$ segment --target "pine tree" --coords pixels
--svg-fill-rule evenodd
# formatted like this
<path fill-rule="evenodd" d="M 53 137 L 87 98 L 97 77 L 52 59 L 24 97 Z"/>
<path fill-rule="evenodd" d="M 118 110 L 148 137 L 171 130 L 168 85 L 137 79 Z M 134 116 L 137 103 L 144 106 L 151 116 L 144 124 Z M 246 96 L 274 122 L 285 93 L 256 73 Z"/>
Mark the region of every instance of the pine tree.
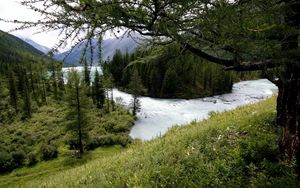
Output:
<path fill-rule="evenodd" d="M 132 107 L 132 114 L 135 116 L 138 111 L 139 113 L 141 106 L 140 101 L 138 97 L 141 95 L 144 89 L 141 78 L 140 77 L 138 73 L 137 69 L 134 69 L 132 75 L 131 74 L 131 79 L 129 85 L 128 85 L 130 93 L 132 94 L 133 99 L 131 103 Z"/>
<path fill-rule="evenodd" d="M 90 84 L 90 69 L 88 65 L 86 58 L 83 63 L 84 63 L 84 81 L 88 87 Z"/>
<path fill-rule="evenodd" d="M 87 88 L 86 84 L 82 81 L 81 82 L 80 76 L 78 72 L 74 70 L 71 70 L 68 75 L 67 94 L 67 100 L 69 108 L 69 111 L 67 117 L 70 121 L 70 122 L 67 127 L 67 130 L 71 132 L 74 137 L 75 135 L 76 141 L 76 148 L 79 152 L 79 156 L 80 158 L 84 151 L 83 146 L 83 142 L 87 137 L 87 133 L 86 129 L 88 125 L 87 111 L 90 106 L 89 98 L 86 96 Z"/>
<path fill-rule="evenodd" d="M 18 113 L 18 92 L 17 88 L 16 79 L 13 71 L 11 70 L 10 69 L 9 76 L 9 80 L 8 78 L 9 84 L 9 89 L 10 99 L 10 103 L 14 108 L 16 113 Z"/>
<path fill-rule="evenodd" d="M 161 91 L 161 96 L 172 96 L 177 89 L 179 83 L 178 81 L 178 77 L 175 69 L 173 68 L 169 68 L 166 72 L 164 78 Z"/>
<path fill-rule="evenodd" d="M 52 85 L 54 97 L 55 100 L 59 100 L 58 93 L 58 86 L 57 77 L 57 73 L 55 65 L 52 65 L 52 76 L 51 74 L 52 81 Z"/>
<path fill-rule="evenodd" d="M 107 64 L 106 66 L 103 66 L 103 85 L 106 91 L 105 90 L 107 101 L 107 109 L 106 109 L 108 113 L 110 110 L 110 102 L 112 105 L 112 110 L 114 110 L 114 106 L 113 91 L 113 80 L 114 82 L 113 78 L 108 69 L 108 68 Z M 111 94 L 110 98 L 109 95 L 109 94 Z"/>
<path fill-rule="evenodd" d="M 24 71 L 23 74 L 24 74 L 23 76 L 24 80 L 22 80 L 24 88 L 23 93 L 23 109 L 24 117 L 26 118 L 30 118 L 32 115 L 32 106 L 31 93 L 30 89 L 29 82 L 27 75 L 26 70 L 22 70 Z"/>
<path fill-rule="evenodd" d="M 104 104 L 105 98 L 105 94 L 103 86 L 103 83 L 98 71 L 97 69 L 95 72 L 95 75 L 93 85 L 93 96 L 95 103 L 97 107 L 98 108 L 102 108 Z"/>

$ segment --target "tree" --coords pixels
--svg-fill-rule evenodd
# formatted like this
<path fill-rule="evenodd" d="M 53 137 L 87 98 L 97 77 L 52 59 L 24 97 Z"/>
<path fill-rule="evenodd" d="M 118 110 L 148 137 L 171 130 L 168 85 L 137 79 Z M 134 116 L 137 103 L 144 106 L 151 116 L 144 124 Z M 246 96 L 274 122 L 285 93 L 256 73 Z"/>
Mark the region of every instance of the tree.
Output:
<path fill-rule="evenodd" d="M 109 63 L 109 68 L 110 72 L 113 77 L 114 80 L 117 85 L 120 85 L 122 80 L 123 69 L 125 68 L 127 62 L 125 62 L 122 54 L 120 50 L 118 49 L 117 48 L 113 56 L 111 61 Z"/>
<path fill-rule="evenodd" d="M 138 73 L 137 69 L 134 69 L 132 75 L 131 74 L 131 79 L 128 88 L 129 88 L 129 92 L 131 93 L 133 98 L 132 103 L 132 112 L 135 117 L 136 113 L 140 111 L 140 106 L 141 108 L 140 102 L 138 97 L 141 95 L 144 89 L 143 84 L 142 86 L 142 81 Z"/>
<path fill-rule="evenodd" d="M 67 127 L 67 130 L 71 132 L 76 138 L 75 148 L 79 150 L 79 156 L 80 158 L 84 151 L 83 146 L 83 140 L 87 138 L 87 134 L 86 130 L 88 126 L 87 109 L 89 109 L 89 100 L 86 94 L 87 90 L 87 87 L 83 81 L 81 81 L 80 76 L 78 72 L 74 70 L 71 70 L 68 75 L 67 92 L 67 102 L 68 100 L 69 111 L 67 116 L 70 121 L 70 122 Z"/>
<path fill-rule="evenodd" d="M 179 44 L 185 49 L 213 63 L 223 65 L 226 70 L 246 71 L 262 70 L 267 78 L 278 86 L 279 90 L 277 102 L 277 125 L 283 129 L 280 147 L 283 154 L 288 156 L 290 160 L 295 156 L 297 160 L 298 174 L 300 174 L 300 94 L 299 86 L 300 82 L 299 48 L 300 2 L 296 0 L 271 0 L 267 1 L 255 0 L 236 0 L 232 1 L 224 0 L 209 1 L 205 0 L 174 1 L 170 0 L 131 1 L 87 0 L 72 2 L 64 0 L 57 1 L 45 0 L 44 7 L 40 7 L 39 0 L 23 1 L 24 5 L 44 15 L 45 19 L 34 22 L 15 22 L 24 24 L 20 28 L 34 27 L 38 25 L 45 29 L 51 30 L 55 28 L 66 31 L 67 38 L 71 38 L 73 33 L 87 32 L 86 38 L 90 39 L 94 36 L 101 35 L 106 31 L 114 28 L 118 31 L 120 29 L 128 29 L 125 31 L 135 31 L 143 35 L 154 36 L 155 43 L 166 43 L 175 42 Z M 50 7 L 59 7 L 59 12 L 53 14 Z M 274 67 L 277 71 L 271 71 Z"/>
<path fill-rule="evenodd" d="M 166 72 L 164 77 L 162 86 L 161 91 L 162 94 L 161 95 L 165 94 L 166 95 L 172 96 L 176 90 L 176 87 L 177 89 L 179 83 L 178 80 L 176 70 L 174 68 L 170 67 Z"/>
<path fill-rule="evenodd" d="M 88 85 L 89 87 L 90 83 L 90 69 L 88 65 L 87 61 L 84 57 L 84 80 L 87 86 Z"/>
<path fill-rule="evenodd" d="M 95 101 L 95 103 L 97 107 L 98 108 L 102 108 L 104 104 L 105 98 L 105 94 L 103 86 L 103 83 L 98 71 L 97 69 L 95 72 L 95 75 L 93 85 L 93 97 Z"/>
<path fill-rule="evenodd" d="M 30 118 L 32 115 L 32 104 L 31 93 L 30 89 L 29 82 L 26 70 L 24 68 L 23 73 L 23 80 L 20 81 L 23 82 L 23 86 L 24 86 L 22 93 L 23 99 L 23 110 L 24 118 Z"/>
<path fill-rule="evenodd" d="M 9 80 L 8 78 L 9 84 L 9 89 L 10 99 L 10 103 L 14 108 L 16 113 L 18 113 L 18 93 L 16 81 L 15 75 L 13 71 L 11 69 L 9 72 Z"/>
<path fill-rule="evenodd" d="M 108 113 L 110 110 L 110 102 L 112 106 L 112 110 L 114 110 L 114 106 L 113 89 L 113 78 L 110 72 L 109 71 L 108 67 L 109 66 L 106 65 L 102 66 L 103 74 L 103 85 L 106 91 L 105 90 L 107 102 L 107 109 L 106 109 Z M 109 98 L 109 94 L 111 95 Z"/>

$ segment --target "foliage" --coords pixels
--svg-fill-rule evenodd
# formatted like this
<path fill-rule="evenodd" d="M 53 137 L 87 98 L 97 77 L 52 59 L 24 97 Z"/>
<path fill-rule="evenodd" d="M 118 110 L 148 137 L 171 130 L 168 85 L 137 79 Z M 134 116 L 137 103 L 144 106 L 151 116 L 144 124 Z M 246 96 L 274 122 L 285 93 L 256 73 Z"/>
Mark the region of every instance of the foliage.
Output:
<path fill-rule="evenodd" d="M 55 145 L 43 144 L 40 148 L 41 159 L 45 160 L 49 160 L 57 157 L 58 155 L 58 150 L 56 146 Z"/>
<path fill-rule="evenodd" d="M 104 104 L 105 100 L 105 94 L 103 80 L 103 76 L 100 76 L 98 70 L 96 70 L 94 80 L 92 86 L 93 100 L 96 105 L 97 108 L 102 108 Z"/>
<path fill-rule="evenodd" d="M 31 166 L 49 159 L 61 156 L 72 152 L 65 143 L 72 137 L 71 131 L 66 132 L 66 127 L 71 124 L 74 118 L 68 119 L 67 116 L 72 114 L 71 107 L 74 102 L 74 93 L 71 92 L 72 88 L 65 86 L 61 69 L 63 65 L 46 57 L 40 56 L 14 37 L 8 34 L 2 35 L 1 31 L 0 41 L 11 42 L 11 46 L 7 46 L 7 42 L 0 47 L 6 47 L 7 56 L 0 56 L 0 138 L 0 173 L 6 173 L 18 168 L 25 166 Z M 81 92 L 80 100 L 82 107 L 88 108 L 89 111 L 87 116 L 93 119 L 89 122 L 89 126 L 84 129 L 86 134 L 94 138 L 104 135 L 109 135 L 113 138 L 106 146 L 120 144 L 124 146 L 131 142 L 131 138 L 128 135 L 129 130 L 133 123 L 133 117 L 122 108 L 118 106 L 114 107 L 115 112 L 105 113 L 103 109 L 98 109 L 89 102 L 91 100 L 85 91 L 90 90 L 89 86 L 85 86 Z M 111 122 L 111 118 L 113 119 L 112 132 L 106 131 L 107 122 Z M 12 51 L 16 58 L 11 57 L 7 51 Z M 87 148 L 87 144 L 90 140 L 85 140 L 83 147 Z M 84 106 L 84 99 L 88 99 L 88 106 Z M 69 101 L 64 101 L 65 98 L 69 98 Z M 7 61 L 2 61 L 2 57 Z"/>
<path fill-rule="evenodd" d="M 222 67 L 217 65 L 212 64 L 202 58 L 200 58 L 189 52 L 182 52 L 178 44 L 171 44 L 163 46 L 158 46 L 146 49 L 140 48 L 128 59 L 128 54 L 123 54 L 120 52 L 116 52 L 115 56 L 117 56 L 118 61 L 111 61 L 108 65 L 113 77 L 117 78 L 116 85 L 132 94 L 129 83 L 133 74 L 137 70 L 142 80 L 142 83 L 145 87 L 140 94 L 155 97 L 189 98 L 202 97 L 220 94 L 230 92 L 234 82 L 242 80 L 259 78 L 261 76 L 259 72 L 247 72 L 243 73 L 229 72 L 224 71 Z"/>
<path fill-rule="evenodd" d="M 136 113 L 140 111 L 141 105 L 138 97 L 143 93 L 144 87 L 141 79 L 139 75 L 137 70 L 135 69 L 132 74 L 128 86 L 130 93 L 132 93 L 132 97 L 133 97 L 131 104 L 132 112 L 135 117 Z"/>
<path fill-rule="evenodd" d="M 68 74 L 67 93 L 67 97 L 66 99 L 68 103 L 69 111 L 67 115 L 67 118 L 69 121 L 68 125 L 66 130 L 70 132 L 76 139 L 76 143 L 71 145 L 76 147 L 70 147 L 79 150 L 80 155 L 81 154 L 83 153 L 83 141 L 86 139 L 87 135 L 87 128 L 89 124 L 87 115 L 88 113 L 87 111 L 90 107 L 91 106 L 89 98 L 87 96 L 88 92 L 88 88 L 89 86 L 84 82 L 87 80 L 82 80 L 80 77 L 79 73 L 75 70 L 71 70 Z"/>
<path fill-rule="evenodd" d="M 37 186 L 54 187 L 120 187 L 124 186 L 133 187 L 243 187 L 299 187 L 300 183 L 294 171 L 294 166 L 287 164 L 285 158 L 280 158 L 279 149 L 276 143 L 281 131 L 273 129 L 275 117 L 275 97 L 262 102 L 219 114 L 215 114 L 212 118 L 199 122 L 194 122 L 189 125 L 181 127 L 174 127 L 163 137 L 144 143 L 137 143 L 129 148 L 123 153 L 91 161 L 84 166 L 61 172 L 39 179 L 29 179 L 27 183 L 17 184 L 15 186 L 33 187 Z"/>
<path fill-rule="evenodd" d="M 65 128 L 67 126 L 66 115 L 68 112 L 68 106 L 66 102 L 56 103 L 53 99 L 49 99 L 48 104 L 41 107 L 32 115 L 32 118 L 28 119 L 24 122 L 21 120 L 16 119 L 11 123 L 6 123 L 0 126 L 0 151 L 1 161 L 0 163 L 1 173 L 7 172 L 19 167 L 26 165 L 32 165 L 31 161 L 33 160 L 33 164 L 36 163 L 35 159 L 32 159 L 34 155 L 38 163 L 44 160 L 40 151 L 40 149 L 45 147 L 48 152 L 55 150 L 52 145 L 56 145 L 58 152 L 58 157 L 65 155 L 67 153 L 72 153 L 67 144 L 70 138 L 70 136 Z M 129 131 L 133 124 L 134 120 L 132 116 L 122 108 L 117 107 L 114 112 L 107 114 L 103 110 L 95 108 L 90 108 L 89 115 L 91 118 L 88 130 L 89 138 L 83 146 L 89 150 L 97 147 L 115 145 L 115 144 L 126 145 L 131 142 L 131 138 L 128 135 Z M 12 152 L 24 151 L 25 155 L 25 158 L 22 165 L 16 167 L 15 163 L 11 163 L 12 159 Z M 107 135 L 107 137 L 111 137 L 110 141 L 104 144 L 98 144 L 92 148 L 88 146 L 93 139 Z"/>

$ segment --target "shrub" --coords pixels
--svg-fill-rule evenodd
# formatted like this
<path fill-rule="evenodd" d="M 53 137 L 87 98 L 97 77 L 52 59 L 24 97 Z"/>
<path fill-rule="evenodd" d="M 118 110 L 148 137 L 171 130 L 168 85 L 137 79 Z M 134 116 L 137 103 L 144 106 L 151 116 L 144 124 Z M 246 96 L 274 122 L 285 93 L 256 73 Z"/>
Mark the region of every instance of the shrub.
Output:
<path fill-rule="evenodd" d="M 9 152 L 4 151 L 0 151 L 0 173 L 2 173 L 6 172 L 10 170 L 12 170 L 12 158 L 11 154 L 7 153 Z"/>
<path fill-rule="evenodd" d="M 79 148 L 78 144 L 78 140 L 76 139 L 70 138 L 66 140 L 68 141 L 64 142 L 69 146 L 69 149 L 74 150 L 78 149 Z"/>
<path fill-rule="evenodd" d="M 127 135 L 115 135 L 114 138 L 114 140 L 113 140 L 115 144 L 119 144 L 124 147 L 131 143 L 132 143 L 132 138 Z"/>
<path fill-rule="evenodd" d="M 17 151 L 12 152 L 11 156 L 12 155 L 13 164 L 15 168 L 23 166 L 25 158 L 26 158 L 26 155 L 24 151 L 23 150 Z"/>
<path fill-rule="evenodd" d="M 31 153 L 29 154 L 28 155 L 28 166 L 32 166 L 36 164 L 38 161 L 35 154 Z"/>
<path fill-rule="evenodd" d="M 58 150 L 56 146 L 55 145 L 51 145 L 43 144 L 40 149 L 41 157 L 44 160 L 49 160 L 57 157 L 58 154 Z"/>
<path fill-rule="evenodd" d="M 108 135 L 104 135 L 97 137 L 91 138 L 86 147 L 87 147 L 88 150 L 90 150 L 94 149 L 98 147 L 105 146 L 117 145 L 118 144 L 124 147 L 131 143 L 132 143 L 132 138 L 131 138 L 127 135 L 117 134 L 119 135 L 110 134 L 106 134 Z"/>

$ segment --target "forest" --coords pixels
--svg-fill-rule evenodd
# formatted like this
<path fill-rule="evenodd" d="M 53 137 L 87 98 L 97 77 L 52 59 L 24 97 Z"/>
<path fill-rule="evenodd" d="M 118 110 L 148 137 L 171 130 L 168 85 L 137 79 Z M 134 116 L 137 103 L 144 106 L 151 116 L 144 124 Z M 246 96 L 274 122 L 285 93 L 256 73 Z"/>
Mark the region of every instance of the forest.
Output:
<path fill-rule="evenodd" d="M 243 80 L 257 79 L 263 76 L 260 71 L 239 73 L 232 71 L 225 71 L 222 66 L 209 63 L 208 61 L 193 54 L 188 51 L 184 51 L 178 44 L 170 44 L 172 45 L 160 46 L 156 46 L 152 48 L 145 48 L 142 46 L 135 51 L 135 53 L 131 54 L 126 53 L 122 54 L 120 50 L 117 50 L 112 58 L 108 60 L 106 65 L 112 75 L 114 83 L 117 87 L 130 93 L 130 89 L 129 84 L 131 76 L 136 69 L 142 81 L 141 83 L 142 89 L 138 92 L 143 95 L 160 98 L 195 98 L 211 96 L 231 92 L 233 83 Z"/>
<path fill-rule="evenodd" d="M 63 155 L 69 155 L 75 157 L 81 157 L 85 150 L 92 150 L 98 147 L 114 145 L 118 144 L 124 146 L 132 142 L 128 133 L 134 122 L 134 117 L 121 106 L 112 102 L 108 96 L 108 92 L 111 88 L 108 86 L 104 88 L 106 82 L 103 76 L 96 72 L 95 76 L 92 80 L 88 69 L 81 73 L 73 70 L 68 73 L 66 83 L 62 70 L 62 63 L 53 60 L 39 53 L 35 54 L 33 48 L 27 45 L 27 49 L 19 50 L 20 40 L 10 35 L 6 34 L 0 36 L 1 41 L 10 40 L 14 42 L 9 48 L 6 48 L 6 56 L 1 56 L 0 67 L 0 94 L 1 98 L 0 105 L 0 133 L 1 137 L 0 146 L 0 173 L 4 173 L 23 166 L 30 166 L 34 165 L 40 161 L 45 161 Z"/>

